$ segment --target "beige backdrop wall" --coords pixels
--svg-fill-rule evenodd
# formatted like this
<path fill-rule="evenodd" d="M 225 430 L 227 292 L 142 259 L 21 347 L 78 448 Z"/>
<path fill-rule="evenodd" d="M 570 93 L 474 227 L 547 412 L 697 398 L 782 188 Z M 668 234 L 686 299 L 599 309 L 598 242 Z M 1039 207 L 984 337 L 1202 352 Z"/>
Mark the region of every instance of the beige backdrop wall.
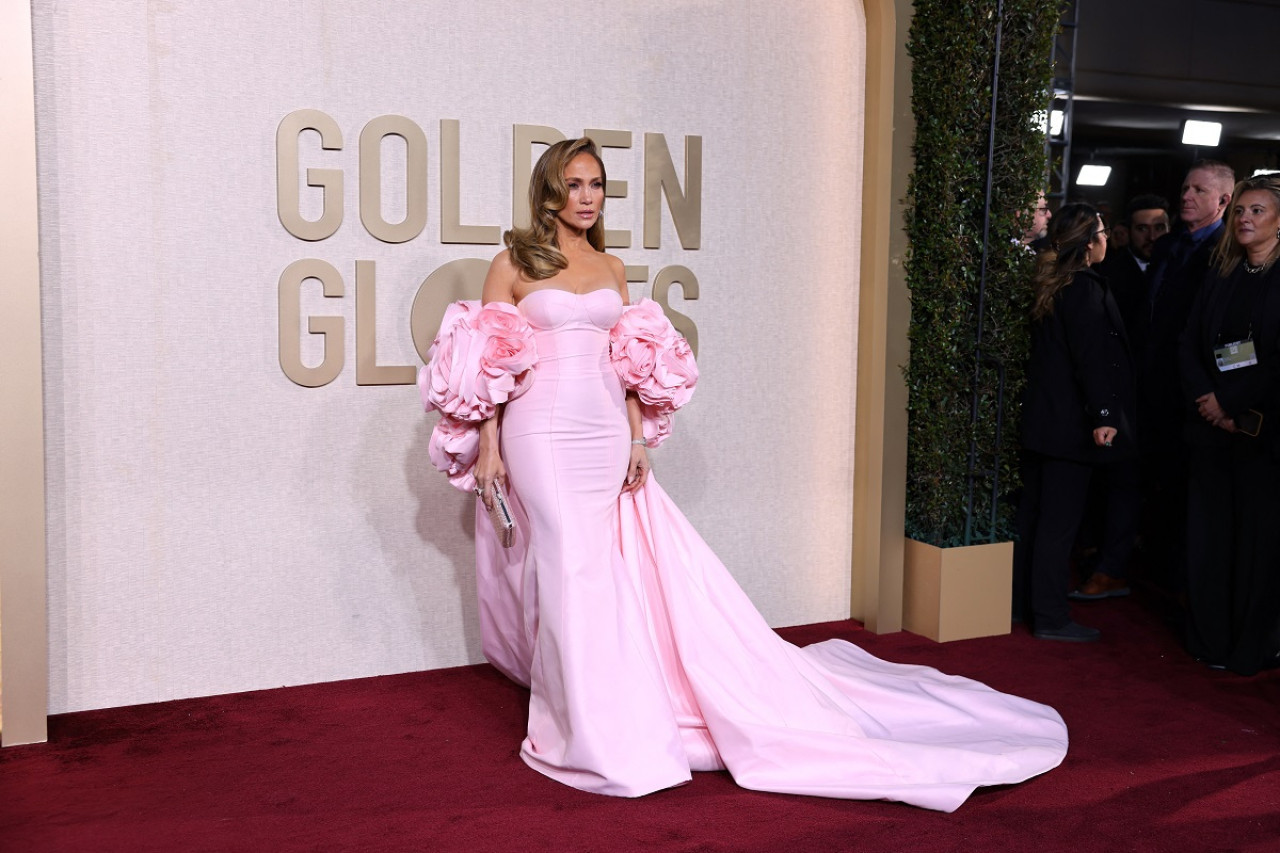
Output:
<path fill-rule="evenodd" d="M 440 120 L 460 122 L 462 222 L 510 226 L 514 124 L 546 125 L 572 136 L 589 127 L 632 131 L 633 147 L 605 151 L 610 177 L 629 182 L 629 196 L 607 203 L 608 227 L 632 231 L 632 247 L 616 251 L 630 265 L 685 265 L 697 276 L 700 298 L 671 305 L 698 324 L 702 381 L 654 463 L 656 474 L 775 626 L 849 616 L 864 33 L 862 6 L 841 0 L 576 3 L 273 2 L 56 4 L 34 3 L 49 487 L 50 712 L 59 712 L 461 664 L 479 660 L 468 497 L 452 490 L 425 460 L 429 426 L 412 385 L 357 386 L 355 367 L 355 261 L 376 262 L 378 362 L 416 366 L 409 311 L 423 278 L 452 259 L 492 257 L 497 247 L 440 242 Z M 429 221 L 420 236 L 399 245 L 376 240 L 361 225 L 357 195 L 360 129 L 383 114 L 407 116 L 428 138 Z M 331 238 L 309 244 L 287 233 L 276 216 L 275 134 L 281 119 L 298 108 L 320 109 L 339 124 L 344 148 L 325 152 L 304 133 L 302 166 L 344 170 L 345 221 Z M 345 297 L 325 300 L 314 281 L 303 288 L 302 313 L 344 317 L 346 365 L 334 382 L 312 389 L 293 384 L 278 366 L 277 286 L 282 270 L 301 257 L 331 262 L 344 279 Z M 663 133 L 682 176 L 686 135 L 703 140 L 701 248 L 683 249 L 664 205 L 661 248 L 642 248 L 643 135 Z M 404 217 L 404 145 L 383 144 L 383 213 L 392 222 Z M 303 188 L 303 213 L 319 216 L 320 190 Z M 319 337 L 303 334 L 303 360 L 320 361 Z"/>

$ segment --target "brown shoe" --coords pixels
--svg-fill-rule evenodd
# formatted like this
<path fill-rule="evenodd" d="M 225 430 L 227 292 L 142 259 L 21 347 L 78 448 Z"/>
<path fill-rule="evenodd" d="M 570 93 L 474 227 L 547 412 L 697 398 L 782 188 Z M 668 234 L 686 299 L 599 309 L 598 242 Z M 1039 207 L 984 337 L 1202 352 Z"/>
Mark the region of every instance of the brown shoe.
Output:
<path fill-rule="evenodd" d="M 1075 600 L 1098 600 L 1115 597 L 1122 597 L 1130 595 L 1130 588 L 1126 580 L 1115 578 L 1100 572 L 1094 572 L 1079 589 L 1068 593 L 1068 598 Z"/>

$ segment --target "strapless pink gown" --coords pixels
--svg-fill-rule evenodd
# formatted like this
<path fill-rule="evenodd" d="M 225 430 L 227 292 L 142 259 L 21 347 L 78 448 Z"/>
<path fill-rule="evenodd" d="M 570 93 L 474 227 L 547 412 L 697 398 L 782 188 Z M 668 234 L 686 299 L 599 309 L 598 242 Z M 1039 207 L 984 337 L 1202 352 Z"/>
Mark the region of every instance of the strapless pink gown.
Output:
<path fill-rule="evenodd" d="M 548 288 L 530 293 L 518 307 L 534 329 L 538 356 L 532 388 L 506 406 L 501 427 L 501 447 L 518 524 L 516 547 L 500 548 L 478 503 L 477 567 L 484 652 L 493 665 L 531 690 L 528 730 L 520 755 L 535 769 L 566 784 L 595 793 L 637 796 L 687 782 L 692 770 L 728 769 L 737 783 L 751 789 L 858 799 L 891 799 L 939 810 L 955 810 L 977 786 L 1016 783 L 1057 766 L 1066 754 L 1067 734 L 1060 717 L 1051 708 L 923 667 L 890 664 L 836 639 L 799 649 L 778 637 L 653 478 L 635 496 L 620 494 L 630 450 L 623 389 L 608 359 L 609 331 L 623 311 L 619 295 L 610 288 L 582 295 Z"/>

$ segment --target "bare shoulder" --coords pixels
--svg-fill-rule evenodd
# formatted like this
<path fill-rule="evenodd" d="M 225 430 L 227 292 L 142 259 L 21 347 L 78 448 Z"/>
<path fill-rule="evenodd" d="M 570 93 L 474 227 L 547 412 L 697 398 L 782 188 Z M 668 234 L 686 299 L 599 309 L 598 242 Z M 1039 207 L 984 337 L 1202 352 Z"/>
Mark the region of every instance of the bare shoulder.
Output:
<path fill-rule="evenodd" d="M 490 265 L 483 286 L 482 303 L 486 304 L 495 301 L 515 303 L 515 289 L 519 279 L 519 269 L 511 257 L 510 251 L 504 249 L 495 256 Z"/>
<path fill-rule="evenodd" d="M 625 266 L 622 260 L 613 254 L 601 253 L 612 271 L 616 272 L 619 276 L 624 276 Z"/>
<path fill-rule="evenodd" d="M 625 265 L 622 260 L 615 256 L 607 253 L 602 253 L 614 282 L 615 286 L 619 291 L 622 296 L 624 304 L 629 304 L 629 288 L 626 280 Z"/>
<path fill-rule="evenodd" d="M 517 274 L 517 268 L 509 249 L 504 249 L 492 258 L 490 266 L 490 272 Z"/>

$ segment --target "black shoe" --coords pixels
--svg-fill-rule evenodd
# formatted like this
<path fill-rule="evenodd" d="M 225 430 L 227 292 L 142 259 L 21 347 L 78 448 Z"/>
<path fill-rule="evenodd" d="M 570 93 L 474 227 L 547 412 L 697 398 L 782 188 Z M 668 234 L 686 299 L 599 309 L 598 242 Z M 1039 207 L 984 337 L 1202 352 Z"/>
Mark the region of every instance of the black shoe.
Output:
<path fill-rule="evenodd" d="M 1033 636 L 1040 639 L 1082 643 L 1099 641 L 1101 632 L 1095 628 L 1087 627 L 1069 620 L 1065 625 L 1058 628 L 1038 628 L 1033 631 Z"/>

